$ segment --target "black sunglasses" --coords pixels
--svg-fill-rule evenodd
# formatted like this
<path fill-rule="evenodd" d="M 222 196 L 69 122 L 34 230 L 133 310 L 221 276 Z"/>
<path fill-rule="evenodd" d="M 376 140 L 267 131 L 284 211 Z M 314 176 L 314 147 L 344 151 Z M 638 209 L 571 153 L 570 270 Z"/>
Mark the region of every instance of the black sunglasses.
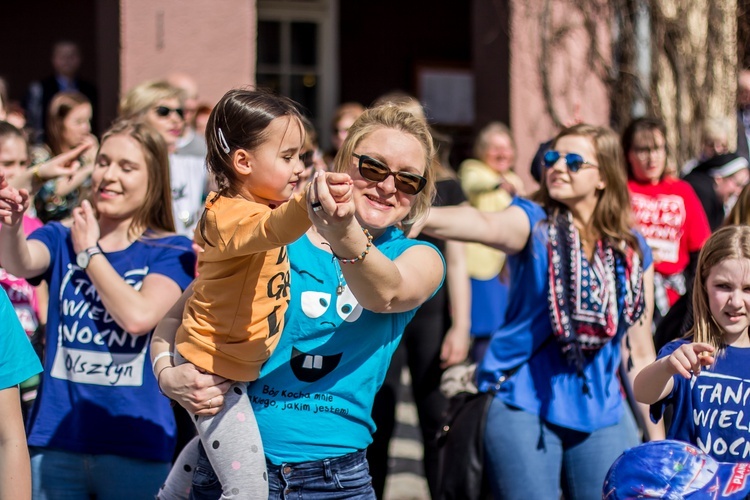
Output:
<path fill-rule="evenodd" d="M 368 181 L 377 182 L 383 182 L 389 175 L 394 177 L 396 189 L 408 195 L 414 195 L 419 193 L 425 186 L 427 182 L 426 178 L 419 175 L 407 172 L 393 172 L 384 164 L 368 156 L 353 153 L 354 157 L 359 159 L 359 171 L 361 176 Z"/>
<path fill-rule="evenodd" d="M 184 119 L 184 108 L 172 108 L 165 106 L 157 106 L 155 109 L 156 114 L 160 117 L 166 117 L 170 115 L 170 113 L 175 112 L 182 119 Z"/>
<path fill-rule="evenodd" d="M 557 150 L 550 150 L 545 153 L 543 161 L 546 168 L 549 169 L 553 167 L 562 157 L 569 171 L 575 173 L 579 171 L 584 165 L 589 165 L 598 168 L 598 165 L 585 161 L 582 156 L 576 153 L 568 153 L 563 157 Z"/>

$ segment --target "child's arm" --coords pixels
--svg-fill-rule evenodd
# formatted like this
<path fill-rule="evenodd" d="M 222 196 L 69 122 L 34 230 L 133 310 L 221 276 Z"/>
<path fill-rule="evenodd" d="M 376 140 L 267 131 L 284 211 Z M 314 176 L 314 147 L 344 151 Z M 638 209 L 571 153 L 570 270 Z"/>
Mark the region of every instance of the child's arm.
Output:
<path fill-rule="evenodd" d="M 715 350 L 711 345 L 703 343 L 691 343 L 682 345 L 671 354 L 652 363 L 641 371 L 636 378 L 634 384 L 634 394 L 639 402 L 647 404 L 654 404 L 669 395 L 674 386 L 673 376 L 678 374 L 687 379 L 699 374 L 702 366 L 710 366 L 714 361 L 714 357 L 710 355 L 701 355 L 706 352 L 711 353 Z"/>
<path fill-rule="evenodd" d="M 0 390 L 0 500 L 21 499 L 31 498 L 31 477 L 29 456 L 21 411 L 19 390 L 16 386 Z"/>
<path fill-rule="evenodd" d="M 271 250 L 292 243 L 302 236 L 311 227 L 305 191 L 296 194 L 287 202 L 272 210 L 261 213 L 256 212 L 233 222 L 230 217 L 220 218 L 222 214 L 208 214 L 215 219 L 209 221 L 216 227 L 221 239 L 225 244 L 221 250 L 224 257 L 229 258 Z M 340 197 L 346 196 L 346 192 L 351 190 L 351 180 L 348 174 L 336 173 L 325 173 L 326 179 L 333 193 Z M 209 235 L 208 240 L 213 242 L 213 238 Z M 315 210 L 314 206 L 309 210 Z"/>

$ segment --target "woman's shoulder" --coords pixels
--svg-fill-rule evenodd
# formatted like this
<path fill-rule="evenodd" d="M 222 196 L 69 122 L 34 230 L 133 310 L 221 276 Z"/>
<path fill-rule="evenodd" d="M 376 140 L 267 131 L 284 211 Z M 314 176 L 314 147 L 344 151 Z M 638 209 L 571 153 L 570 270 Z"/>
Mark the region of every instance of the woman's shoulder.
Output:
<path fill-rule="evenodd" d="M 539 221 L 547 218 L 547 213 L 544 207 L 538 203 L 527 198 L 519 196 L 515 196 L 511 202 L 509 208 L 516 207 L 521 209 L 529 218 L 531 225 L 535 225 Z"/>

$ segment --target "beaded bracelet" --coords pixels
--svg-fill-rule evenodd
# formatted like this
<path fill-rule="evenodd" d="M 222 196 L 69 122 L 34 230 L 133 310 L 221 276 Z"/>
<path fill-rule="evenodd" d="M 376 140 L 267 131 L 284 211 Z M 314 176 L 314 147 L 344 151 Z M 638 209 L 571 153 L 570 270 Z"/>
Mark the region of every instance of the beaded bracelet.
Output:
<path fill-rule="evenodd" d="M 337 255 L 331 250 L 334 257 L 342 263 L 347 264 L 351 264 L 355 263 L 359 261 L 363 261 L 368 254 L 372 246 L 373 237 L 366 228 L 362 228 L 363 232 L 367 237 L 367 244 L 365 250 L 358 256 L 354 258 L 350 259 L 343 258 Z"/>

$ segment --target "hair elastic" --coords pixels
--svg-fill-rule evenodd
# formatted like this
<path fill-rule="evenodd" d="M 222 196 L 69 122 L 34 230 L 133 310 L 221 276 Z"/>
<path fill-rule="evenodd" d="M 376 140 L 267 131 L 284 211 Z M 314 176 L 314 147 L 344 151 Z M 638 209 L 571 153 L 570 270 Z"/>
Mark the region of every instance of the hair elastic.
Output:
<path fill-rule="evenodd" d="M 222 128 L 218 128 L 218 137 L 222 150 L 227 154 L 231 153 L 230 152 L 230 148 L 221 129 Z"/>

